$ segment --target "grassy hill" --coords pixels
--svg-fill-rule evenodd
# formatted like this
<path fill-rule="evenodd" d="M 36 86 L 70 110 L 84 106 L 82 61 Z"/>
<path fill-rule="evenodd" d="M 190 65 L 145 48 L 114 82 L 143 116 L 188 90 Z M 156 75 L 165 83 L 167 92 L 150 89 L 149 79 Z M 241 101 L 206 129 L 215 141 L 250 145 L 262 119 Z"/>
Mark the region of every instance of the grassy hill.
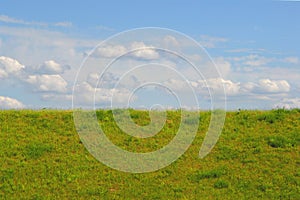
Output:
<path fill-rule="evenodd" d="M 300 199 L 300 110 L 247 111 L 228 112 L 224 128 L 219 140 L 211 153 L 203 159 L 198 159 L 198 153 L 209 124 L 210 112 L 201 112 L 199 130 L 194 142 L 183 156 L 171 165 L 156 172 L 141 174 L 133 174 L 116 171 L 104 165 L 91 156 L 80 141 L 73 122 L 72 111 L 61 111 L 47 110 L 33 111 L 29 110 L 15 111 L 0 111 L 0 199 L 262 199 Z M 113 121 L 111 111 L 97 111 L 100 126 L 102 126 L 110 140 L 121 147 L 130 151 L 146 152 L 161 148 L 169 142 L 176 132 L 180 119 L 180 111 L 168 111 L 168 119 L 162 131 L 151 139 L 136 139 L 121 132 Z M 139 124 L 149 124 L 149 117 L 146 112 L 132 110 L 131 114 L 134 121 Z"/>

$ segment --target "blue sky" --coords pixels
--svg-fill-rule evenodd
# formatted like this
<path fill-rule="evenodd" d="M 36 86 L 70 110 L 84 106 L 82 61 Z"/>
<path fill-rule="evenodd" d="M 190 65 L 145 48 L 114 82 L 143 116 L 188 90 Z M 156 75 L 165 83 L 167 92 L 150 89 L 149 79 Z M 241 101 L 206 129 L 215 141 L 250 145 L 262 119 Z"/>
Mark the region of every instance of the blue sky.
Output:
<path fill-rule="evenodd" d="M 0 108 L 40 108 L 44 107 L 63 108 L 70 108 L 73 84 L 79 67 L 87 52 L 100 42 L 113 35 L 126 30 L 142 27 L 159 27 L 171 29 L 181 32 L 191 37 L 204 46 L 222 72 L 222 83 L 226 83 L 228 109 L 244 108 L 249 109 L 270 109 L 276 107 L 300 107 L 300 38 L 300 2 L 278 1 L 214 1 L 210 2 L 192 1 L 109 1 L 105 2 L 97 1 L 54 1 L 50 2 L 20 1 L 13 0 L 1 2 L 0 16 Z M 165 105 L 166 99 L 160 99 Z M 152 101 L 143 103 L 148 105 Z M 203 107 L 209 107 L 206 103 Z M 146 95 L 144 90 L 141 94 Z"/>

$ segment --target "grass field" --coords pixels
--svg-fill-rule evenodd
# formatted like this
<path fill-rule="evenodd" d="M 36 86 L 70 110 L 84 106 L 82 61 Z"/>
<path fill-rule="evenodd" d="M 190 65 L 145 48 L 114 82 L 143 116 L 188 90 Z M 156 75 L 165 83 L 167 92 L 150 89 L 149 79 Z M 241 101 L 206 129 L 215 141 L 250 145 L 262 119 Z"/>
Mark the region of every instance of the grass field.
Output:
<path fill-rule="evenodd" d="M 116 171 L 104 165 L 91 156 L 80 141 L 74 126 L 72 111 L 61 111 L 47 110 L 33 111 L 29 110 L 13 111 L 0 111 L 0 199 L 300 199 L 300 109 L 286 110 L 281 109 L 269 111 L 244 111 L 228 112 L 224 128 L 219 140 L 210 154 L 203 159 L 198 158 L 199 150 L 209 124 L 210 112 L 201 112 L 198 133 L 193 143 L 184 155 L 169 166 L 158 171 L 144 174 L 133 174 Z M 174 136 L 179 125 L 180 111 L 167 111 L 168 120 L 161 132 L 152 138 L 146 139 L 136 139 L 121 132 L 113 121 L 111 111 L 98 111 L 97 115 L 100 123 L 110 140 L 121 147 L 130 151 L 145 152 L 156 150 L 167 144 Z M 149 117 L 146 112 L 131 110 L 131 116 L 136 123 L 141 125 L 149 123 Z"/>

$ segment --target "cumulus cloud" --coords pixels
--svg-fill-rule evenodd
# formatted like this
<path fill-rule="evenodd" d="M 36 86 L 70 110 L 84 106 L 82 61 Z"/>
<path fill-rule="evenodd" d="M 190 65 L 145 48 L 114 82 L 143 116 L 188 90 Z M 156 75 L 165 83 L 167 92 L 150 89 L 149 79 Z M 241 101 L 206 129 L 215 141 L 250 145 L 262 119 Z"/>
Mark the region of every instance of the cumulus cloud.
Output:
<path fill-rule="evenodd" d="M 241 91 L 244 92 L 249 92 L 254 91 L 254 90 L 257 86 L 258 85 L 252 82 L 245 82 L 247 83 L 242 83 L 242 86 Z"/>
<path fill-rule="evenodd" d="M 20 109 L 25 107 L 22 102 L 19 101 L 15 99 L 8 97 L 0 96 L 0 109 Z"/>
<path fill-rule="evenodd" d="M 35 90 L 41 92 L 57 92 L 62 93 L 67 91 L 67 82 L 59 75 L 49 75 L 46 74 L 42 75 L 29 75 L 27 79 L 24 81 L 31 85 L 34 89 Z"/>
<path fill-rule="evenodd" d="M 128 57 L 129 56 L 133 58 L 142 59 L 148 60 L 157 59 L 159 58 L 159 54 L 153 47 L 145 45 L 143 42 L 134 42 L 127 47 L 123 45 L 112 45 L 102 46 L 96 49 L 95 50 L 91 55 L 91 56 L 95 57 L 114 58 L 125 54 L 128 53 Z"/>
<path fill-rule="evenodd" d="M 190 88 L 187 88 L 187 84 L 189 84 L 189 82 L 184 80 L 172 79 L 170 79 L 164 83 L 165 86 L 172 90 L 174 88 L 178 90 L 179 90 L 183 91 L 187 89 L 187 90 Z"/>
<path fill-rule="evenodd" d="M 235 95 L 239 93 L 240 91 L 240 83 L 236 83 L 230 80 L 225 80 L 221 78 L 210 78 L 212 79 L 193 81 L 188 81 L 173 79 L 171 79 L 164 83 L 164 84 L 170 88 L 175 88 L 179 90 L 183 91 L 187 89 L 187 84 L 194 88 L 196 93 L 207 93 L 208 89 L 212 92 L 217 95 L 220 94 L 224 94 L 224 90 L 227 96 L 228 95 Z"/>
<path fill-rule="evenodd" d="M 101 47 L 97 48 L 93 53 L 92 56 L 97 57 L 101 57 L 112 58 L 120 56 L 126 53 L 127 51 L 127 50 L 124 46 L 120 45 L 108 45 L 110 46 Z"/>
<path fill-rule="evenodd" d="M 261 79 L 256 82 L 250 82 L 242 83 L 241 85 L 241 89 L 240 91 L 243 96 L 254 97 L 256 98 L 254 99 L 264 99 L 269 101 L 282 98 L 286 96 L 288 96 L 291 87 L 287 81 L 283 80 L 282 80 Z"/>
<path fill-rule="evenodd" d="M 65 70 L 70 69 L 70 66 L 66 65 L 62 65 L 58 63 L 53 60 L 47 60 L 49 61 L 45 61 L 42 65 L 39 66 L 38 71 L 39 73 L 46 74 L 62 74 Z"/>
<path fill-rule="evenodd" d="M 16 60 L 12 58 L 3 56 L 0 56 L 0 78 L 4 78 L 10 76 L 8 75 L 12 75 L 15 76 L 20 74 L 25 68 L 25 66 L 21 64 Z"/>
<path fill-rule="evenodd" d="M 212 91 L 217 94 L 219 94 L 223 93 L 224 88 L 225 89 L 226 95 L 230 96 L 235 95 L 250 95 L 254 93 L 255 94 L 266 94 L 287 93 L 290 91 L 290 87 L 289 83 L 285 80 L 280 80 L 260 79 L 257 83 L 251 82 L 244 83 L 236 82 L 235 82 L 231 80 L 226 80 L 222 78 L 215 78 L 211 79 L 207 79 L 206 82 L 202 80 L 197 81 L 193 81 L 191 82 L 192 86 L 199 90 L 204 90 L 202 89 L 208 88 Z"/>
<path fill-rule="evenodd" d="M 92 105 L 90 104 L 94 102 L 94 96 L 95 98 L 95 103 L 98 104 L 107 104 L 111 102 L 112 101 L 115 103 L 119 104 L 123 103 L 127 103 L 131 95 L 130 91 L 124 88 L 117 88 L 119 89 L 113 88 L 96 88 L 92 86 L 88 83 L 87 82 L 83 82 L 79 84 L 78 83 L 75 87 L 74 94 L 74 100 L 75 104 Z M 131 98 L 135 101 L 136 97 L 134 94 Z"/>
<path fill-rule="evenodd" d="M 112 88 L 116 84 L 119 79 L 118 78 L 115 74 L 108 72 L 107 72 L 103 74 L 101 78 L 100 75 L 96 73 L 90 73 L 87 78 L 87 81 L 85 81 L 91 85 L 91 86 L 95 87 L 99 87 Z"/>
<path fill-rule="evenodd" d="M 68 92 L 67 83 L 58 73 L 62 73 L 68 66 L 63 66 L 59 64 L 52 60 L 46 61 L 40 66 L 36 68 L 25 67 L 24 65 L 20 64 L 20 62 L 15 59 L 8 57 L 0 56 L 0 78 L 7 78 L 11 79 L 13 84 L 19 83 L 27 86 L 26 89 L 29 89 L 35 92 L 43 92 L 44 96 L 47 93 L 54 93 L 50 95 L 61 95 L 58 93 L 64 93 Z M 16 106 L 17 109 L 22 105 L 16 101 L 11 100 L 6 98 L 7 101 Z M 42 99 L 46 99 L 48 97 L 42 97 Z M 56 99 L 53 96 L 52 99 Z M 9 107 L 8 103 L 6 107 Z M 10 87 L 9 85 L 6 87 Z"/>
<path fill-rule="evenodd" d="M 208 88 L 213 92 L 216 94 L 223 94 L 225 89 L 226 96 L 227 95 L 235 95 L 239 93 L 240 87 L 240 83 L 235 83 L 230 80 L 225 80 L 221 78 L 215 78 L 211 79 L 207 79 L 205 84 L 204 80 L 198 81 L 198 88 Z"/>
<path fill-rule="evenodd" d="M 257 83 L 251 82 L 249 82 L 242 84 L 242 88 L 243 92 L 249 92 L 262 94 L 279 93 L 286 93 L 290 91 L 290 84 L 285 80 L 277 80 L 263 79 L 259 79 Z"/>
<path fill-rule="evenodd" d="M 5 70 L 0 68 L 0 80 L 2 78 L 6 78 L 8 75 Z"/>
<path fill-rule="evenodd" d="M 300 108 L 300 98 L 285 98 L 283 99 L 278 103 L 273 106 L 275 108 L 283 108 L 287 109 Z"/>
<path fill-rule="evenodd" d="M 264 92 L 275 93 L 284 92 L 288 92 L 290 91 L 290 87 L 289 83 L 285 80 L 275 80 L 265 79 L 261 79 L 260 81 L 259 79 L 258 89 L 262 90 Z"/>
<path fill-rule="evenodd" d="M 143 42 L 133 42 L 131 45 L 131 50 L 133 50 L 138 49 L 132 53 L 137 58 L 149 60 L 156 59 L 160 58 L 159 57 L 159 53 L 154 49 L 150 46 L 146 46 Z"/>

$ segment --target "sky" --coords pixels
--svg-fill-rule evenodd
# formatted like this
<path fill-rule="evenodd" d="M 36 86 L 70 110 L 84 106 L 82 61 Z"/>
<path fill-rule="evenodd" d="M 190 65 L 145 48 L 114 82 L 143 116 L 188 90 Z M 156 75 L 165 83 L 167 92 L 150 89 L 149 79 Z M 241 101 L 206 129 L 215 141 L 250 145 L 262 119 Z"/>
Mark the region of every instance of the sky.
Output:
<path fill-rule="evenodd" d="M 300 108 L 300 2 L 294 1 L 170 1 L 95 1 L 89 0 L 76 2 L 72 1 L 11 1 L 1 1 L 0 14 L 0 109 L 34 109 L 47 108 L 68 109 L 75 105 L 77 107 L 108 107 L 112 105 L 116 107 L 127 106 L 141 108 L 161 107 L 168 108 L 183 107 L 189 109 L 195 108 L 208 109 L 213 108 L 212 104 L 221 105 L 225 102 L 227 109 L 271 109 L 279 107 Z M 157 47 L 174 50 L 190 59 L 205 76 L 196 76 L 191 67 L 178 56 L 176 58 L 168 52 L 158 51 Z M 105 65 L 122 54 L 127 54 L 104 73 Z M 192 90 L 196 94 L 197 104 L 192 99 Z M 159 84 L 155 86 L 144 83 L 151 81 Z M 155 29 L 141 29 L 144 27 L 160 27 Z M 144 65 L 146 66 L 132 70 L 134 66 Z M 214 63 L 221 74 L 216 74 Z M 135 48 L 140 51 L 127 53 Z M 201 49 L 195 44 L 201 44 Z M 113 105 L 111 99 L 115 100 Z M 184 76 L 184 80 L 179 80 Z"/>

